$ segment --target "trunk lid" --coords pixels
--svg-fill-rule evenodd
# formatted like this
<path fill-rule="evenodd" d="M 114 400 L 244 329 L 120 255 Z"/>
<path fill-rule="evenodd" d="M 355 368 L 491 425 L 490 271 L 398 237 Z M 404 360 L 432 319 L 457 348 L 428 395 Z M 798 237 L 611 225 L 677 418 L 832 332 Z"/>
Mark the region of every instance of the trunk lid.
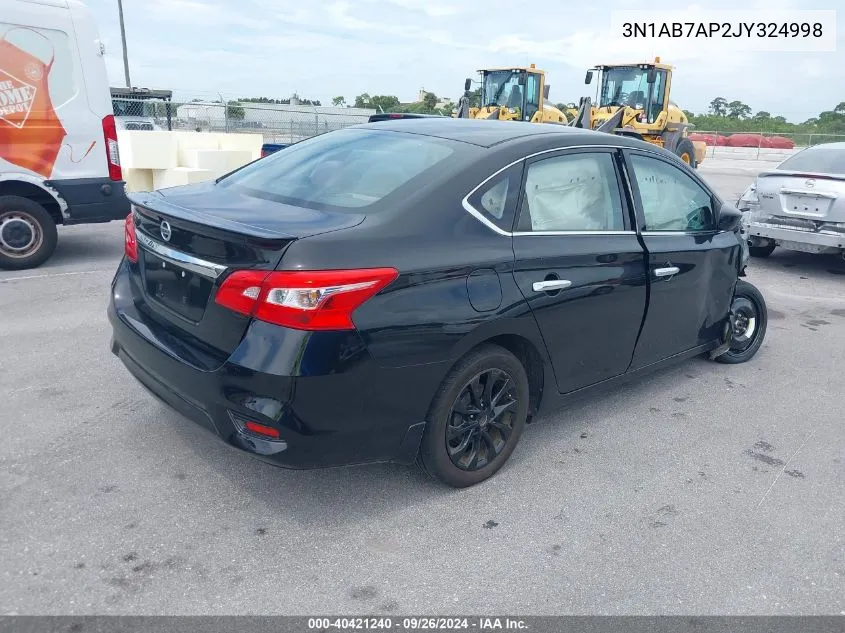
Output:
<path fill-rule="evenodd" d="M 185 360 L 194 364 L 197 358 L 208 359 L 212 366 L 221 364 L 238 345 L 251 320 L 214 302 L 215 293 L 228 274 L 235 269 L 272 270 L 277 267 L 287 247 L 295 240 L 325 232 L 352 227 L 363 221 L 364 215 L 343 212 L 337 213 L 302 208 L 248 196 L 209 183 L 156 192 L 130 194 L 138 248 L 138 263 L 131 266 L 133 300 L 137 309 L 162 332 L 166 332 L 171 348 Z"/>
<path fill-rule="evenodd" d="M 761 216 L 767 216 L 798 219 L 815 223 L 845 223 L 845 177 L 834 175 L 824 175 L 795 172 L 774 171 L 760 174 L 757 178 L 756 192 Z"/>

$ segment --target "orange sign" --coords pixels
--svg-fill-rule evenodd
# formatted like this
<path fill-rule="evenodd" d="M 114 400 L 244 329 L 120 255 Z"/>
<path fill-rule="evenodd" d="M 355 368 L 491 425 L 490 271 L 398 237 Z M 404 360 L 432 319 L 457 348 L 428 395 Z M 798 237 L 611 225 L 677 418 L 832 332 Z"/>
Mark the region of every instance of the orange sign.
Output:
<path fill-rule="evenodd" d="M 39 59 L 4 39 L 0 43 L 0 158 L 49 178 L 66 134 L 65 130 L 55 111 L 50 97 L 48 80 L 53 60 L 46 64 Z"/>

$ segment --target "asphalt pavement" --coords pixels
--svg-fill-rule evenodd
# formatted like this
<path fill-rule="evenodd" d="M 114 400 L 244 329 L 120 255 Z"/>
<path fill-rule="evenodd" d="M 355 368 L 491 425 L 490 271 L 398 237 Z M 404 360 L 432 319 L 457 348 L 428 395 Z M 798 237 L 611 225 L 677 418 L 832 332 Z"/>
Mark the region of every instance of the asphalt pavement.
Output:
<path fill-rule="evenodd" d="M 122 252 L 122 224 L 61 228 L 56 256 L 35 271 L 0 271 L 0 424 L 0 613 L 5 614 L 701 614 L 845 614 L 845 450 L 843 366 L 845 355 L 845 262 L 778 250 L 768 259 L 751 261 L 748 279 L 762 289 L 771 311 L 767 338 L 755 360 L 731 367 L 698 359 L 542 417 L 529 426 L 509 463 L 492 480 L 462 491 L 440 487 L 410 467 L 379 465 L 309 471 L 282 471 L 220 445 L 145 393 L 110 353 L 106 308 L 109 282 Z M 727 198 L 736 199 L 759 167 L 714 161 L 700 171 Z"/>

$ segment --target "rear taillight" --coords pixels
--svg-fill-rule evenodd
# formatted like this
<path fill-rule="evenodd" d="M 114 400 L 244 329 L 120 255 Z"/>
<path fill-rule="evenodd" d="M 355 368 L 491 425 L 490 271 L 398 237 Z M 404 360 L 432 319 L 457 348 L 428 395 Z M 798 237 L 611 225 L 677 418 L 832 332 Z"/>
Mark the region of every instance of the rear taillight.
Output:
<path fill-rule="evenodd" d="M 244 425 L 245 429 L 253 433 L 267 437 L 276 438 L 280 438 L 280 432 L 276 429 L 272 427 L 251 421 L 247 421 Z"/>
<path fill-rule="evenodd" d="M 137 243 L 136 232 L 132 213 L 131 211 L 125 220 L 125 255 L 130 261 L 134 263 L 138 261 Z"/>
<path fill-rule="evenodd" d="M 398 271 L 391 268 L 313 271 L 256 271 L 248 270 L 236 271 L 227 277 L 214 297 L 217 303 L 234 311 L 267 322 L 291 328 L 305 330 L 345 330 L 354 329 L 352 315 L 355 310 L 397 278 Z"/>
<path fill-rule="evenodd" d="M 110 114 L 103 118 L 102 123 L 108 164 L 109 178 L 113 181 L 118 181 L 122 180 L 122 171 L 120 163 L 118 143 L 116 125 L 114 115 Z"/>

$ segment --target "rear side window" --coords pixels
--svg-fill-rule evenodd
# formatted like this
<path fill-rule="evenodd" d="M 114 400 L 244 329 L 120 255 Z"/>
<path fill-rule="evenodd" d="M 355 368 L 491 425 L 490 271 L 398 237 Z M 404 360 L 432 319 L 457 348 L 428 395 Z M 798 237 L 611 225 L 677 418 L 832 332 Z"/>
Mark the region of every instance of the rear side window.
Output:
<path fill-rule="evenodd" d="M 486 221 L 492 223 L 502 230 L 510 232 L 513 227 L 515 211 L 518 202 L 523 168 L 524 163 L 520 162 L 509 167 L 493 177 L 470 196 L 468 202 Z"/>
<path fill-rule="evenodd" d="M 414 183 L 424 181 L 435 166 L 440 165 L 455 152 L 450 143 L 429 137 L 371 130 L 340 130 L 308 139 L 253 163 L 223 179 L 220 184 L 237 188 L 248 194 L 299 206 L 343 210 L 357 210 L 370 207 L 399 190 L 409 190 Z"/>
<path fill-rule="evenodd" d="M 525 181 L 525 192 L 520 213 L 519 230 L 535 232 L 586 231 L 624 231 L 623 208 L 611 154 L 586 152 L 542 159 L 528 165 Z"/>
<path fill-rule="evenodd" d="M 840 174 L 845 173 L 845 148 L 835 148 L 820 146 L 816 146 L 801 151 L 792 156 L 779 165 L 777 169 L 782 170 L 831 174 Z"/>

